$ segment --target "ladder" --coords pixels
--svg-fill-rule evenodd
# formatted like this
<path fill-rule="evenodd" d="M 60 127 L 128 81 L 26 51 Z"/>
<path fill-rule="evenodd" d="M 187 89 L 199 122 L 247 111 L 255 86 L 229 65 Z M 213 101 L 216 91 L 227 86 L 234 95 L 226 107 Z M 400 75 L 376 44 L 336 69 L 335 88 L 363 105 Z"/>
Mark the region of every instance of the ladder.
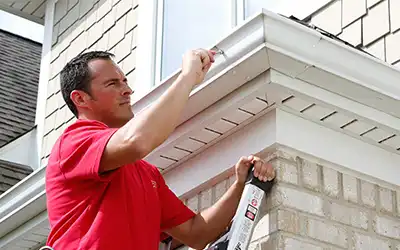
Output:
<path fill-rule="evenodd" d="M 230 227 L 215 241 L 207 248 L 204 250 L 247 250 L 255 227 L 255 223 L 258 219 L 260 207 L 262 203 L 272 188 L 276 180 L 265 182 L 261 181 L 253 175 L 253 170 L 251 167 L 246 181 L 244 190 L 242 194 L 241 199 Z M 170 237 L 161 243 L 159 250 L 170 250 L 172 238 Z"/>

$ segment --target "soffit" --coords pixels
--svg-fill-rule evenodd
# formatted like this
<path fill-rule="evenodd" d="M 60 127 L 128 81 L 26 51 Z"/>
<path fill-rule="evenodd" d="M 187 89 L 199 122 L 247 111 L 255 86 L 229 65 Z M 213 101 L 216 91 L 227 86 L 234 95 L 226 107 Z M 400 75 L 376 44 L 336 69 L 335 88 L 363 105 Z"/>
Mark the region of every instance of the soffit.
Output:
<path fill-rule="evenodd" d="M 7 12 L 29 20 L 40 24 L 44 24 L 44 20 L 46 4 L 46 0 L 2 0 L 0 3 L 0 10 L 6 11 Z"/>

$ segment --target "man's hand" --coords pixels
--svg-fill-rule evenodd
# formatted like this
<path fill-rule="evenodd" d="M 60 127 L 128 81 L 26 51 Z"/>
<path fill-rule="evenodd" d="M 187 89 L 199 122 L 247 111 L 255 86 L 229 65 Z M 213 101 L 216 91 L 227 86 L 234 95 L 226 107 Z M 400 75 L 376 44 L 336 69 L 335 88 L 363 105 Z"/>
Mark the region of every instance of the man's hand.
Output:
<path fill-rule="evenodd" d="M 203 81 L 206 74 L 215 60 L 214 59 L 215 51 L 209 51 L 202 49 L 198 49 L 196 50 L 191 50 L 185 53 L 183 57 L 182 68 L 182 75 L 189 78 L 194 80 L 194 86 L 201 83 Z"/>
<path fill-rule="evenodd" d="M 252 166 L 254 166 L 254 176 L 260 180 L 261 181 L 265 181 L 263 182 L 269 181 L 275 178 L 275 171 L 272 166 L 271 164 L 265 162 L 261 159 L 258 157 L 251 155 L 247 157 L 241 157 L 239 161 L 237 162 L 235 166 L 237 182 L 240 184 L 244 184 L 247 178 L 249 169 Z"/>

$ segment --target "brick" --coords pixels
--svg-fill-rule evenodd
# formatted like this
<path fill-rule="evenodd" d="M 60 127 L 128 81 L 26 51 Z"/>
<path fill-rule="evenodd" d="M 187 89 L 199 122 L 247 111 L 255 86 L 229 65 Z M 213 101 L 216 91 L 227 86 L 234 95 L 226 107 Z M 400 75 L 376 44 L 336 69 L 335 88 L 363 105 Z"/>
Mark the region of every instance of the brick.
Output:
<path fill-rule="evenodd" d="M 324 248 L 320 246 L 313 244 L 307 242 L 301 241 L 297 239 L 289 237 L 285 237 L 283 241 L 283 248 L 279 248 L 279 249 L 286 250 L 324 250 Z M 263 248 L 266 249 L 268 248 Z"/>
<path fill-rule="evenodd" d="M 368 212 L 364 210 L 359 208 L 351 207 L 334 202 L 328 202 L 326 203 L 330 205 L 326 207 L 326 215 L 329 219 L 349 225 L 354 227 L 361 228 L 367 230 L 368 228 Z"/>
<path fill-rule="evenodd" d="M 342 0 L 342 6 L 343 24 L 342 22 L 343 27 L 345 27 L 351 23 L 365 15 L 367 13 L 366 4 L 366 0 Z"/>
<path fill-rule="evenodd" d="M 133 9 L 129 11 L 126 16 L 127 16 L 125 31 L 127 32 L 132 30 L 137 26 L 138 22 L 138 11 L 137 9 Z"/>
<path fill-rule="evenodd" d="M 365 49 L 366 51 L 375 57 L 383 61 L 385 61 L 385 45 L 384 38 L 382 38 L 371 44 Z"/>
<path fill-rule="evenodd" d="M 362 30 L 361 19 L 358 19 L 358 20 L 348 26 L 343 29 L 342 34 L 338 37 L 345 41 L 353 45 L 354 46 L 360 46 L 358 45 L 362 44 Z"/>
<path fill-rule="evenodd" d="M 325 9 L 313 16 L 311 20 L 311 23 L 322 29 L 327 31 L 335 35 L 339 34 L 342 30 L 342 16 L 341 12 L 342 10 L 342 6 L 341 1 L 336 1 L 331 4 Z"/>
<path fill-rule="evenodd" d="M 361 183 L 361 200 L 364 205 L 374 208 L 376 205 L 376 201 L 377 195 L 376 186 L 373 184 L 362 180 Z"/>
<path fill-rule="evenodd" d="M 357 187 L 357 180 L 355 177 L 347 175 L 348 174 L 343 174 L 343 191 L 344 199 L 350 201 L 357 203 L 358 202 Z"/>
<path fill-rule="evenodd" d="M 371 8 L 372 7 L 378 3 L 382 1 L 383 0 L 367 0 L 367 8 Z"/>
<path fill-rule="evenodd" d="M 400 29 L 400 15 L 398 15 L 398 11 L 400 8 L 400 0 L 390 0 L 390 20 L 391 32 L 395 32 Z"/>
<path fill-rule="evenodd" d="M 319 184 L 320 177 L 319 176 L 319 168 L 317 164 L 306 161 L 303 160 L 302 167 L 302 177 L 303 185 L 307 188 L 317 191 L 320 189 Z"/>
<path fill-rule="evenodd" d="M 301 231 L 301 235 L 307 236 L 315 239 L 345 248 L 347 247 L 348 241 L 346 229 L 340 227 L 326 222 L 324 221 L 306 217 L 301 215 L 300 219 Z"/>
<path fill-rule="evenodd" d="M 284 206 L 293 208 L 302 211 L 322 216 L 324 215 L 323 210 L 323 202 L 322 198 L 299 190 L 281 186 L 277 186 L 277 187 L 273 193 L 275 193 L 271 197 L 271 205 L 274 207 L 278 205 L 282 205 Z"/>
<path fill-rule="evenodd" d="M 188 199 L 187 201 L 187 205 L 190 209 L 196 213 L 199 212 L 199 202 L 198 195 L 195 195 L 195 196 Z"/>
<path fill-rule="evenodd" d="M 387 212 L 393 212 L 393 197 L 392 190 L 390 190 L 386 188 L 380 187 L 379 190 L 380 209 L 380 211 Z"/>
<path fill-rule="evenodd" d="M 337 171 L 326 167 L 323 167 L 322 169 L 323 181 L 323 189 L 326 194 L 333 197 L 338 197 L 339 195 L 340 188 L 339 185 L 339 175 Z"/>
<path fill-rule="evenodd" d="M 200 199 L 200 211 L 204 210 L 212 205 L 212 189 L 210 188 L 200 193 L 199 197 Z"/>
<path fill-rule="evenodd" d="M 225 180 L 221 182 L 214 186 L 216 187 L 214 187 L 215 193 L 215 200 L 214 202 L 218 201 L 226 192 L 227 190 L 227 180 Z"/>
<path fill-rule="evenodd" d="M 268 235 L 272 232 L 275 232 L 277 229 L 277 213 L 275 210 L 275 212 L 268 214 L 260 214 L 259 219 L 256 223 L 251 240 L 251 241 L 255 241 Z"/>
<path fill-rule="evenodd" d="M 352 249 L 359 250 L 389 250 L 391 249 L 389 241 L 385 241 L 377 238 L 370 235 L 366 235 L 358 233 L 354 233 L 352 239 Z"/>
<path fill-rule="evenodd" d="M 276 234 L 266 237 L 263 238 L 259 240 L 257 246 L 256 250 L 267 250 L 278 249 L 278 236 L 280 236 L 280 234 Z"/>
<path fill-rule="evenodd" d="M 283 210 L 278 210 L 277 213 L 277 229 L 292 233 L 298 234 L 300 229 L 300 223 L 299 216 L 295 212 Z"/>
<path fill-rule="evenodd" d="M 125 28 L 126 18 L 125 16 L 118 20 L 115 25 L 110 31 L 110 37 L 109 41 L 108 48 L 112 48 L 117 44 L 124 39 L 125 33 Z"/>
<path fill-rule="evenodd" d="M 399 60 L 400 60 L 400 50 L 399 46 L 400 42 L 400 32 L 396 32 L 395 34 L 391 34 L 387 36 L 386 37 L 386 58 L 387 62 L 392 64 L 393 63 Z"/>
<path fill-rule="evenodd" d="M 389 1 L 385 0 L 373 7 L 363 19 L 363 41 L 364 45 L 368 45 L 373 42 L 382 37 L 389 32 L 389 13 L 388 2 Z"/>
<path fill-rule="evenodd" d="M 272 164 L 276 171 L 276 177 L 278 181 L 281 181 L 297 185 L 298 183 L 298 171 L 297 166 L 295 162 L 291 162 L 281 159 L 283 160 L 279 159 L 273 161 Z"/>
<path fill-rule="evenodd" d="M 383 236 L 384 236 L 400 240 L 400 222 L 398 219 L 380 216 L 376 216 L 373 224 L 374 230 L 377 233 Z"/>

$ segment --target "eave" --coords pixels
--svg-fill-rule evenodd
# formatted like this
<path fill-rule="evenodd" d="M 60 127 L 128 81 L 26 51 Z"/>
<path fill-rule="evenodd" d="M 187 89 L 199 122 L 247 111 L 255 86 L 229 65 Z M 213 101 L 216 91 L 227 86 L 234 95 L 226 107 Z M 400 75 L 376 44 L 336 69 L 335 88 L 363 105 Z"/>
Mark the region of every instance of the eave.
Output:
<path fill-rule="evenodd" d="M 325 36 L 318 32 L 286 18 L 267 11 L 264 11 L 234 30 L 231 34 L 215 46 L 224 51 L 224 56 L 219 56 L 204 83 L 196 87 L 192 93 L 179 125 L 167 141 L 145 158 L 158 166 L 165 174 L 188 161 L 208 148 L 246 126 L 254 122 L 268 111 L 279 108 L 354 137 L 398 155 L 400 147 L 400 111 L 399 107 L 400 85 L 395 84 L 400 77 L 400 72 L 389 65 L 357 50 Z M 45 226 L 44 216 L 28 227 L 23 225 L 46 209 L 45 198 L 44 169 L 43 167 L 0 197 L 0 247 L 12 245 Z M 179 69 L 173 76 L 133 104 L 133 110 L 138 113 L 151 105 L 172 83 L 179 73 Z M 376 128 L 361 134 L 354 130 L 344 130 L 343 124 L 319 118 L 320 110 L 327 110 L 330 118 L 339 115 L 347 117 L 350 122 L 361 122 Z M 371 132 L 378 131 L 378 136 L 364 136 Z M 382 140 L 380 131 L 390 134 Z"/>
<path fill-rule="evenodd" d="M 44 24 L 44 20 L 46 4 L 46 0 L 28 0 L 24 1 L 10 0 L 5 0 L 0 3 L 0 10 L 2 10 L 9 13 L 20 17 L 43 25 Z"/>

